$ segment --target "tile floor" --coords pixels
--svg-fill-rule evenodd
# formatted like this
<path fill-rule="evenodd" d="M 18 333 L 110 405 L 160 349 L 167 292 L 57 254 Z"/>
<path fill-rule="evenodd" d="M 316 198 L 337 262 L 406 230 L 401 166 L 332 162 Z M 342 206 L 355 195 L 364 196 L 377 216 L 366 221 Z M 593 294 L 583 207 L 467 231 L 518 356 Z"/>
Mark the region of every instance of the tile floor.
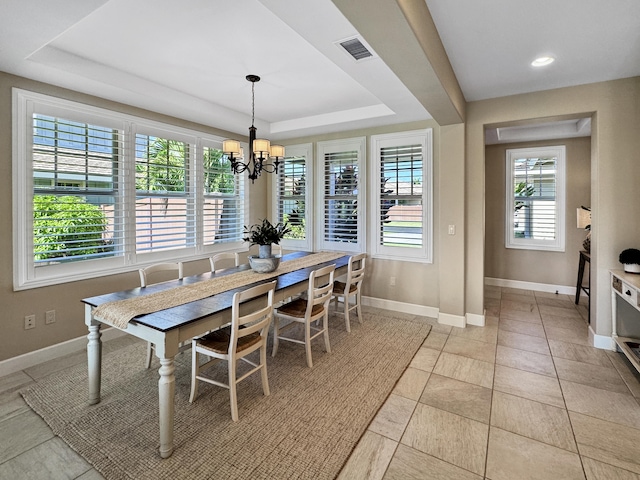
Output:
<path fill-rule="evenodd" d="M 588 346 L 587 312 L 583 305 L 576 306 L 570 296 L 496 287 L 486 287 L 487 327 L 453 328 L 435 324 L 429 336 L 385 404 L 371 424 L 340 474 L 339 480 L 381 479 L 388 480 L 434 479 L 549 480 L 640 480 L 640 377 L 622 355 Z"/>
<path fill-rule="evenodd" d="M 574 305 L 569 296 L 487 286 L 487 327 L 450 328 L 433 322 L 433 329 L 389 398 L 367 430 L 340 475 L 339 480 L 380 479 L 458 479 L 525 480 L 529 479 L 640 480 L 640 379 L 621 355 L 588 347 L 586 308 Z M 0 378 L 0 479 L 102 479 L 101 475 L 51 432 L 47 425 L 23 401 L 18 391 L 64 367 L 86 361 L 86 353 L 79 352 L 54 363 L 43 364 Z M 105 351 L 121 348 L 136 340 L 128 336 L 105 343 Z"/>

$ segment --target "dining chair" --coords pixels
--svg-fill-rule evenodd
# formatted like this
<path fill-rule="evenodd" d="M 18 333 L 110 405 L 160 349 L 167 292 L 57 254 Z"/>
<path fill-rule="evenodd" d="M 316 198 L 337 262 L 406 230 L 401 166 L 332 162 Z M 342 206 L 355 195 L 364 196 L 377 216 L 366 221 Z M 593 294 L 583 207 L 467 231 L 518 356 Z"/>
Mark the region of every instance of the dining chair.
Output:
<path fill-rule="evenodd" d="M 364 279 L 366 254 L 362 253 L 350 257 L 349 260 L 346 282 L 334 281 L 333 292 L 333 299 L 335 303 L 336 313 L 341 313 L 344 315 L 346 328 L 347 332 L 351 332 L 349 311 L 356 309 L 359 322 L 362 323 L 361 298 L 361 287 Z M 338 312 L 338 302 L 342 300 L 344 308 L 342 312 Z M 353 304 L 350 303 L 351 296 L 355 299 Z"/>
<path fill-rule="evenodd" d="M 273 317 L 273 303 L 276 281 L 261 284 L 234 294 L 232 306 L 232 318 L 231 325 L 211 332 L 202 337 L 192 340 L 192 371 L 190 403 L 196 398 L 198 391 L 198 382 L 202 381 L 228 389 L 230 393 L 231 417 L 234 422 L 238 420 L 237 391 L 237 384 L 255 372 L 260 371 L 264 396 L 270 395 L 267 372 L 266 357 L 267 340 L 270 324 Z M 220 382 L 201 373 L 219 360 L 226 360 L 228 364 L 228 383 Z M 240 315 L 240 303 L 266 296 L 266 305 L 244 315 Z M 252 366 L 252 369 L 237 378 L 237 360 L 242 360 Z M 260 348 L 259 364 L 250 360 L 245 357 Z M 211 358 L 206 363 L 199 365 L 199 353 Z"/>
<path fill-rule="evenodd" d="M 331 354 L 328 330 L 328 308 L 332 295 L 334 280 L 335 264 L 312 271 L 309 277 L 309 283 L 306 298 L 301 297 L 276 308 L 274 318 L 274 336 L 272 357 L 276 355 L 280 340 L 282 340 L 305 345 L 307 364 L 310 369 L 313 365 L 312 360 L 311 341 L 320 335 L 324 335 L 324 343 L 326 352 Z M 280 335 L 300 323 L 304 325 L 304 340 Z M 279 320 L 289 320 L 289 323 L 280 328 Z M 312 325 L 312 322 L 322 319 L 322 325 Z"/>
<path fill-rule="evenodd" d="M 170 279 L 176 279 L 181 280 L 183 277 L 183 266 L 182 262 L 169 262 L 165 263 L 160 263 L 139 269 L 140 281 L 140 286 L 144 288 L 151 284 L 156 283 Z M 148 341 L 147 346 L 147 353 L 145 362 L 146 368 L 150 368 L 153 354 L 155 349 L 152 343 Z M 155 281 L 151 282 L 149 277 L 154 277 Z"/>
<path fill-rule="evenodd" d="M 229 265 L 229 260 L 233 260 L 234 264 L 233 266 L 239 266 L 239 256 L 237 252 L 223 252 L 215 255 L 209 258 L 211 269 L 213 273 L 223 268 L 221 264 Z"/>

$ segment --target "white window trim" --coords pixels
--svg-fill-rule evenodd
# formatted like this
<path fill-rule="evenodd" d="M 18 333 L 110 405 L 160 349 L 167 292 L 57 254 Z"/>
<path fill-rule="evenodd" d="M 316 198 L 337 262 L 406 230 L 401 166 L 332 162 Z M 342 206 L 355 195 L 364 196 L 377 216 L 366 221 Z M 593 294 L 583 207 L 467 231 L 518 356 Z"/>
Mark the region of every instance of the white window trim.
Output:
<path fill-rule="evenodd" d="M 221 148 L 223 138 L 143 118 L 16 88 L 12 88 L 12 126 L 13 258 L 13 284 L 15 291 L 64 283 L 127 272 L 154 262 L 169 260 L 193 260 L 205 257 L 223 250 L 241 251 L 246 248 L 243 241 L 140 254 L 135 255 L 135 239 L 125 234 L 125 254 L 118 257 L 53 265 L 40 268 L 34 268 L 32 235 L 33 227 L 33 208 L 32 204 L 33 182 L 31 164 L 33 135 L 32 116 L 34 112 L 47 115 L 61 116 L 69 120 L 100 125 L 120 130 L 125 133 L 122 155 L 135 160 L 135 130 L 145 133 L 163 132 L 175 139 L 188 139 L 190 147 L 190 164 L 192 168 L 202 159 L 201 142 Z M 125 198 L 135 199 L 135 172 L 133 163 L 126 159 L 120 167 L 124 168 L 123 185 Z M 195 191 L 202 191 L 202 176 L 195 167 Z M 248 190 L 242 186 L 240 194 L 244 196 L 245 218 L 248 219 Z M 130 231 L 133 218 L 128 218 L 126 228 Z"/>
<path fill-rule="evenodd" d="M 314 174 L 313 147 L 312 143 L 295 145 L 286 145 L 286 157 L 305 156 L 305 169 L 305 239 L 283 239 L 280 243 L 283 249 L 301 251 L 313 251 L 314 228 L 313 217 L 314 207 L 313 198 Z M 278 178 L 274 178 L 272 182 L 272 219 L 278 219 L 278 205 L 279 173 Z"/>
<path fill-rule="evenodd" d="M 371 257 L 377 258 L 418 263 L 433 263 L 433 130 L 427 129 L 371 136 L 371 165 L 369 181 L 372 189 L 372 201 L 373 213 L 370 220 L 370 235 L 372 240 Z M 380 149 L 389 146 L 401 146 L 410 143 L 414 144 L 418 143 L 422 144 L 423 159 L 423 208 L 422 213 L 423 235 L 423 244 L 421 248 L 401 247 L 391 247 L 380 245 L 380 228 L 379 220 L 381 215 L 380 208 L 381 192 L 379 187 L 381 166 Z"/>
<path fill-rule="evenodd" d="M 564 145 L 554 146 L 537 147 L 513 149 L 507 149 L 505 169 L 506 185 L 505 196 L 506 200 L 505 217 L 505 248 L 561 252 L 565 252 L 565 238 L 566 224 L 565 220 L 566 202 L 566 149 Z M 556 219 L 555 226 L 557 234 L 554 241 L 519 238 L 514 237 L 514 215 L 515 201 L 513 191 L 514 179 L 512 166 L 514 158 L 544 157 L 542 156 L 553 156 L 557 157 L 556 174 Z"/>
<path fill-rule="evenodd" d="M 315 184 L 316 225 L 315 245 L 317 250 L 323 250 L 353 252 L 366 252 L 366 178 L 366 137 L 356 137 L 352 138 L 318 142 L 316 148 L 316 179 Z M 324 208 L 324 154 L 346 151 L 344 150 L 358 150 L 358 193 L 357 197 L 359 217 L 358 226 L 358 239 L 356 243 L 337 242 L 325 241 L 324 236 L 324 223 L 325 219 Z"/>

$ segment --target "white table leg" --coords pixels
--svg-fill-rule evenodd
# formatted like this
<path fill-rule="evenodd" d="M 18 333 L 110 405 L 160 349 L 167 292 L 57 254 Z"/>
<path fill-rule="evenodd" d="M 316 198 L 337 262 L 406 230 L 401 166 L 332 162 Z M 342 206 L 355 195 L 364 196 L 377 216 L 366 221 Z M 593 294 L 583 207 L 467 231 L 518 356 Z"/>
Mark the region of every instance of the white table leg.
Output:
<path fill-rule="evenodd" d="M 96 404 L 100 402 L 102 345 L 101 340 L 100 323 L 87 326 L 89 330 L 87 348 L 88 370 L 88 378 L 89 396 L 88 400 L 90 405 Z"/>
<path fill-rule="evenodd" d="M 160 358 L 160 364 L 159 373 L 160 375 L 158 387 L 159 391 L 159 414 L 160 442 L 159 453 L 162 458 L 167 458 L 172 455 L 174 447 L 173 442 L 174 411 L 175 375 L 174 357 L 168 358 Z"/>

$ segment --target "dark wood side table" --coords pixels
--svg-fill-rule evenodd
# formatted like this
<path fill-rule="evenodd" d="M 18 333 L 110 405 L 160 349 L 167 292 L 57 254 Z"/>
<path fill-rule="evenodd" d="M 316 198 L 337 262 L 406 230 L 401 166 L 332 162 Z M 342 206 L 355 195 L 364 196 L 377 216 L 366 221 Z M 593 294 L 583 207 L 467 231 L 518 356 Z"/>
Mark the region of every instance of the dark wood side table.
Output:
<path fill-rule="evenodd" d="M 578 304 L 579 302 L 581 291 L 584 291 L 589 298 L 588 311 L 588 316 L 590 324 L 590 265 L 589 268 L 589 277 L 588 286 L 586 287 L 582 286 L 584 273 L 586 263 L 590 263 L 590 252 L 584 251 L 580 251 L 579 266 L 577 280 L 575 300 L 575 304 Z"/>

